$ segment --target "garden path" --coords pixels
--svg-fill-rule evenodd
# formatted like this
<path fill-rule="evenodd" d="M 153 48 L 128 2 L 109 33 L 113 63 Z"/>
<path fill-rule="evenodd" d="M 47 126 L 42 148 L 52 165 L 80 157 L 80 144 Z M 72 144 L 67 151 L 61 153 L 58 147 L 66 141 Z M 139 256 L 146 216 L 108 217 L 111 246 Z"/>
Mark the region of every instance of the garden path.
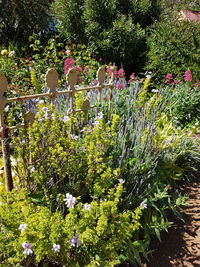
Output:
<path fill-rule="evenodd" d="M 175 222 L 173 227 L 169 231 L 169 233 L 165 234 L 162 238 L 162 243 L 158 244 L 152 245 L 154 252 L 150 260 L 145 266 L 146 267 L 200 267 L 200 181 L 195 181 L 184 188 L 189 197 L 187 203 L 189 204 L 181 209 L 181 213 L 184 219 L 184 222 L 174 218 L 172 220 Z"/>

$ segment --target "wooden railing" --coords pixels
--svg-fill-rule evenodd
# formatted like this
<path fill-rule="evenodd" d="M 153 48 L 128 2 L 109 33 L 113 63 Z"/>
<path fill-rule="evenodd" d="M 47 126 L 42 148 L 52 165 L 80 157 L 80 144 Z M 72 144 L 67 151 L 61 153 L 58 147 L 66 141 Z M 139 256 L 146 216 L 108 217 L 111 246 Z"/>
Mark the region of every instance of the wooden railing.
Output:
<path fill-rule="evenodd" d="M 4 96 L 8 89 L 8 83 L 7 79 L 4 74 L 0 71 L 0 134 L 2 141 L 2 149 L 4 168 L 5 177 L 6 183 L 6 190 L 10 192 L 13 188 L 13 183 L 11 167 L 10 152 L 9 135 L 12 134 L 12 131 L 20 128 L 33 121 L 35 116 L 34 112 L 27 112 L 24 116 L 24 122 L 13 126 L 8 126 L 5 122 L 4 109 L 6 104 L 14 102 L 24 102 L 32 99 L 48 97 L 51 101 L 52 107 L 54 107 L 56 97 L 60 95 L 68 95 L 70 99 L 68 114 L 69 113 L 75 114 L 77 112 L 83 111 L 87 117 L 88 112 L 91 107 L 89 100 L 85 100 L 82 105 L 81 109 L 76 109 L 75 104 L 75 96 L 77 92 L 89 91 L 94 90 L 98 90 L 98 98 L 101 103 L 102 99 L 102 90 L 107 87 L 110 91 L 109 98 L 109 110 L 111 109 L 112 93 L 114 86 L 114 73 L 117 67 L 113 66 L 111 69 L 112 73 L 111 77 L 108 83 L 104 83 L 106 75 L 106 72 L 104 67 L 99 68 L 97 72 L 97 85 L 93 86 L 79 87 L 75 87 L 78 81 L 79 75 L 78 71 L 74 68 L 71 68 L 68 72 L 66 76 L 67 90 L 56 90 L 60 87 L 58 85 L 59 75 L 55 69 L 49 69 L 45 76 L 45 81 L 48 92 L 39 94 L 20 96 L 18 97 L 8 98 Z"/>

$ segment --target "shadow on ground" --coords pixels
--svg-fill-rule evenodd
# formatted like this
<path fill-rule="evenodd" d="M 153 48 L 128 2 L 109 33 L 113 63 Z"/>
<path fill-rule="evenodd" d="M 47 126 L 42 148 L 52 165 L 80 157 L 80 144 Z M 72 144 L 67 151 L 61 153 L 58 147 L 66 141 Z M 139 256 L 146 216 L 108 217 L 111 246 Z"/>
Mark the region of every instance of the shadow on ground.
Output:
<path fill-rule="evenodd" d="M 178 219 L 171 215 L 169 220 L 174 222 L 174 226 L 170 228 L 168 233 L 164 233 L 162 236 L 162 243 L 158 243 L 158 242 L 154 240 L 151 245 L 151 249 L 154 251 L 150 257 L 148 262 L 143 266 L 148 267 L 191 267 L 200 267 L 200 182 L 195 182 L 185 188 L 189 195 L 188 206 L 182 208 L 181 212 L 184 222 Z"/>

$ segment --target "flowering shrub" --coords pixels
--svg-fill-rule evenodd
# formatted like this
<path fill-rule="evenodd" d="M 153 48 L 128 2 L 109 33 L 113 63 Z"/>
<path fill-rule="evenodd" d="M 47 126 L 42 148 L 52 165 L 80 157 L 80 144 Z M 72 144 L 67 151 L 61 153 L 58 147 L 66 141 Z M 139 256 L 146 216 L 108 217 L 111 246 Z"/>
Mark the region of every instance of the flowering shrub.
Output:
<path fill-rule="evenodd" d="M 52 213 L 48 208 L 44 207 L 35 206 L 23 191 L 19 195 L 15 192 L 1 195 L 0 216 L 1 235 L 0 258 L 2 264 L 6 265 L 17 265 L 15 264 L 25 265 L 29 263 L 39 264 L 52 263 L 60 266 L 66 264 L 69 266 L 93 266 L 97 265 L 112 266 L 119 263 L 119 253 L 123 251 L 124 254 L 129 249 L 126 245 L 128 242 L 133 243 L 136 232 L 140 226 L 139 221 L 144 207 L 141 206 L 132 211 L 123 212 L 119 210 L 118 205 L 123 190 L 123 186 L 120 182 L 116 188 L 112 188 L 108 194 L 105 194 L 102 200 L 92 200 L 90 203 L 90 208 L 85 209 L 85 205 L 79 199 L 73 207 L 65 207 L 68 211 L 66 216 L 63 217 L 59 211 Z"/>
<path fill-rule="evenodd" d="M 195 85 L 193 81 L 192 83 L 192 75 L 190 71 L 189 70 L 184 73 L 184 82 L 180 81 L 178 84 L 173 85 L 174 83 L 173 84 L 172 82 L 173 88 L 172 87 L 168 88 L 166 86 L 165 90 L 168 91 L 168 105 L 167 109 L 166 109 L 169 115 L 175 124 L 176 125 L 180 127 L 193 126 L 197 124 L 198 126 L 200 118 L 199 114 L 200 108 L 199 110 L 200 98 L 200 92 L 198 88 L 198 82 L 196 82 Z"/>

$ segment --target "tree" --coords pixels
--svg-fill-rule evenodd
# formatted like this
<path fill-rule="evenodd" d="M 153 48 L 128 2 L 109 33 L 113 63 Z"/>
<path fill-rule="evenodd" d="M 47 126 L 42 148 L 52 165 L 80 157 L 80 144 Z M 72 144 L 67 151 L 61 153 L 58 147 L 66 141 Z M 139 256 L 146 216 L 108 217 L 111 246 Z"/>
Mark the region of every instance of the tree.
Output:
<path fill-rule="evenodd" d="M 107 62 L 112 61 L 119 65 L 121 64 L 128 69 L 132 69 L 133 65 L 138 67 L 139 62 L 144 62 L 144 52 L 146 48 L 145 43 L 145 30 L 159 15 L 159 0 L 76 0 L 55 0 L 52 6 L 52 10 L 55 17 L 58 29 L 67 39 L 69 41 L 88 45 L 91 51 L 99 56 L 104 58 Z"/>
<path fill-rule="evenodd" d="M 19 0 L 21 1 L 15 0 L 0 0 L 0 34 L 2 43 L 7 43 L 11 41 L 16 42 L 27 40 L 28 36 L 29 36 L 35 33 L 41 35 L 50 31 L 49 27 L 49 23 L 51 19 L 50 10 L 50 6 L 53 0 Z"/>

